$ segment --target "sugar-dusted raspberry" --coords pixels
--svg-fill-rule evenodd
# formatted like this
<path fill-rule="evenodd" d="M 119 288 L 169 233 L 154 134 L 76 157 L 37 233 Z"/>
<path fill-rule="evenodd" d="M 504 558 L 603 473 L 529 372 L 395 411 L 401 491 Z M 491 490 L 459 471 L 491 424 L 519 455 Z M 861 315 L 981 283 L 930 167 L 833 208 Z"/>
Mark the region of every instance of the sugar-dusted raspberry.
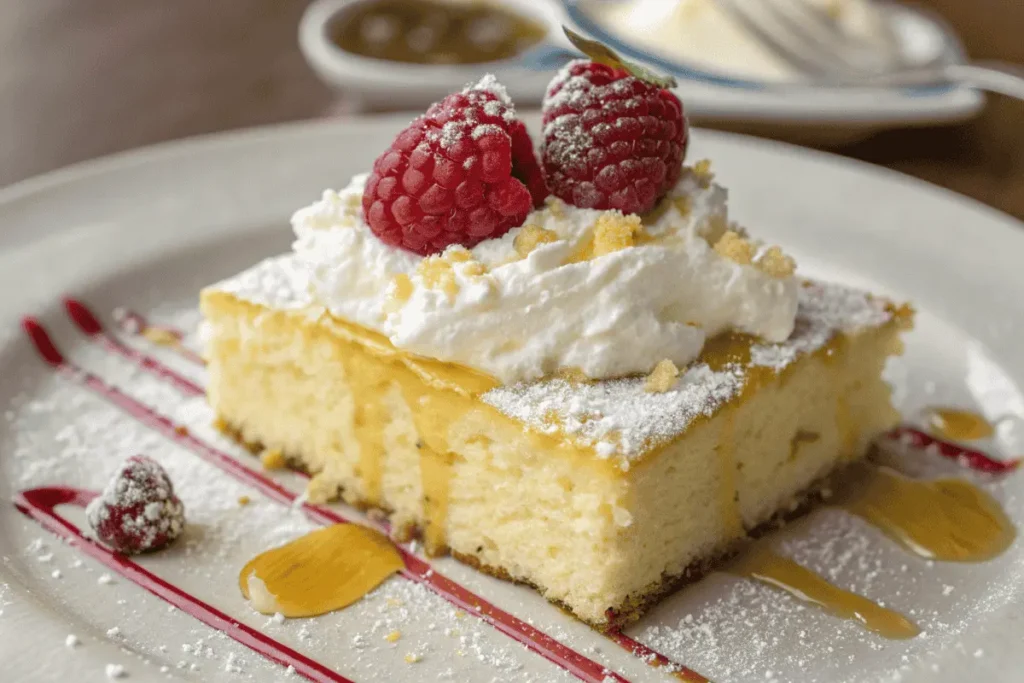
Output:
<path fill-rule="evenodd" d="M 184 506 L 174 493 L 173 486 L 165 470 L 153 460 L 144 456 L 137 455 L 126 459 L 100 496 L 93 500 L 86 509 L 87 519 L 97 538 L 121 553 L 136 554 L 163 548 L 178 537 L 185 527 Z"/>
<path fill-rule="evenodd" d="M 479 83 L 444 98 L 403 130 L 375 162 L 368 178 L 362 201 L 365 220 L 381 241 L 424 255 L 435 254 L 456 243 L 470 248 L 484 239 L 498 237 L 521 224 L 531 209 L 541 204 L 548 193 L 530 138 L 523 123 L 516 118 L 513 105 L 503 87 L 491 76 L 485 76 Z"/>
<path fill-rule="evenodd" d="M 617 209 L 625 213 L 643 213 L 652 209 L 658 201 L 678 180 L 688 141 L 688 128 L 680 100 L 659 82 L 650 82 L 628 70 L 586 60 L 576 60 L 565 66 L 550 83 L 542 107 L 544 128 L 542 157 L 548 184 L 553 194 L 578 207 L 600 209 Z"/>

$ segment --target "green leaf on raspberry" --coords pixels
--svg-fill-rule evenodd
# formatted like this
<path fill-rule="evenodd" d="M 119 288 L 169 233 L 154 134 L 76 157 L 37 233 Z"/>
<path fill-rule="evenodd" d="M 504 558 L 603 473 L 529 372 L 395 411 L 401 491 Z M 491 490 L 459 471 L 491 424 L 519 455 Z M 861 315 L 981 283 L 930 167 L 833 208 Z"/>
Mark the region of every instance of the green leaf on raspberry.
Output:
<path fill-rule="evenodd" d="M 672 75 L 664 76 L 656 73 L 639 64 L 625 60 L 610 48 L 597 40 L 584 37 L 563 25 L 563 31 L 572 44 L 593 61 L 617 69 L 622 69 L 631 75 L 639 79 L 661 88 L 672 88 L 677 86 L 677 80 Z"/>

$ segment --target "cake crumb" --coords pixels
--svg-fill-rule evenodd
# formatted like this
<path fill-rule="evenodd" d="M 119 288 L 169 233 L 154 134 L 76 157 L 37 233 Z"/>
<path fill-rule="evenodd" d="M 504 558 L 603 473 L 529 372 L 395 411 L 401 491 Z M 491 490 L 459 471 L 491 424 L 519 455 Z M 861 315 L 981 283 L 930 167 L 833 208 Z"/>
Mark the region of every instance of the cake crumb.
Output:
<path fill-rule="evenodd" d="M 640 217 L 634 214 L 624 215 L 618 211 L 609 211 L 602 214 L 595 223 L 591 259 L 634 246 L 636 241 L 636 236 L 641 233 L 643 229 Z"/>
<path fill-rule="evenodd" d="M 306 500 L 312 504 L 323 504 L 332 500 L 336 497 L 338 488 L 336 483 L 330 480 L 323 472 L 312 477 L 307 484 L 306 493 Z"/>
<path fill-rule="evenodd" d="M 717 253 L 739 265 L 750 265 L 753 261 L 756 251 L 754 245 L 734 231 L 728 229 L 714 245 L 714 249 Z"/>
<path fill-rule="evenodd" d="M 552 195 L 547 198 L 546 203 L 547 209 L 553 217 L 559 220 L 563 220 L 565 217 L 565 203 L 560 199 L 553 195 Z"/>
<path fill-rule="evenodd" d="M 452 264 L 456 263 L 473 261 L 472 253 L 462 245 L 451 245 L 445 249 L 442 255 L 442 258 Z"/>
<path fill-rule="evenodd" d="M 108 585 L 113 583 L 113 578 L 108 574 L 105 573 L 99 576 L 97 580 L 99 584 L 104 585 Z"/>
<path fill-rule="evenodd" d="M 513 246 L 516 252 L 521 258 L 525 258 L 535 249 L 542 244 L 551 243 L 557 241 L 558 237 L 555 232 L 532 224 L 524 226 L 515 237 L 513 241 Z"/>
<path fill-rule="evenodd" d="M 673 198 L 673 204 L 681 216 L 685 218 L 692 212 L 692 199 L 688 196 L 684 195 Z"/>
<path fill-rule="evenodd" d="M 415 653 L 407 653 L 403 659 L 409 664 L 419 663 L 422 659 L 422 655 Z"/>
<path fill-rule="evenodd" d="M 755 256 L 754 263 L 758 269 L 768 275 L 778 278 L 786 278 L 791 276 L 795 272 L 796 266 L 794 259 L 786 254 L 777 246 L 772 246 Z"/>
<path fill-rule="evenodd" d="M 189 433 L 188 428 L 183 425 L 177 425 L 174 429 L 175 433 L 180 436 L 187 436 Z"/>
<path fill-rule="evenodd" d="M 51 577 L 55 579 L 59 579 L 62 578 L 62 572 L 58 569 L 56 569 L 51 572 Z"/>
<path fill-rule="evenodd" d="M 675 364 L 669 359 L 664 359 L 658 362 L 652 371 L 645 380 L 644 386 L 644 390 L 649 393 L 663 393 L 669 390 L 675 385 L 679 370 Z"/>
<path fill-rule="evenodd" d="M 125 677 L 127 673 L 124 667 L 119 664 L 107 664 L 105 668 L 105 674 L 108 679 L 117 679 Z"/>
<path fill-rule="evenodd" d="M 708 188 L 714 179 L 714 175 L 711 169 L 711 163 L 710 159 L 701 159 L 694 164 L 691 170 L 703 188 Z"/>
<path fill-rule="evenodd" d="M 278 449 L 267 449 L 262 452 L 260 456 L 262 467 L 266 470 L 275 470 L 284 469 L 287 465 L 287 461 L 282 452 Z"/>
<path fill-rule="evenodd" d="M 393 643 L 397 642 L 401 637 L 401 632 L 398 630 L 393 630 L 386 635 L 385 638 L 386 641 Z"/>
<path fill-rule="evenodd" d="M 248 505 L 251 501 L 250 497 L 246 495 L 241 495 L 237 501 L 240 506 L 244 506 Z"/>
<path fill-rule="evenodd" d="M 77 647 L 80 643 L 79 638 L 73 634 L 69 634 L 65 640 L 65 646 L 72 649 Z"/>
<path fill-rule="evenodd" d="M 442 291 L 448 296 L 449 300 L 454 299 L 458 293 L 459 289 L 451 263 L 438 256 L 430 256 L 423 259 L 417 267 L 417 272 L 426 287 Z"/>
<path fill-rule="evenodd" d="M 153 326 L 146 326 L 142 331 L 142 336 L 155 344 L 162 346 L 176 346 L 179 342 L 178 337 L 171 331 L 165 328 Z"/>
<path fill-rule="evenodd" d="M 469 277 L 480 277 L 488 273 L 488 271 L 485 265 L 477 261 L 473 261 L 466 264 L 461 271 L 462 275 Z"/>
<path fill-rule="evenodd" d="M 384 310 L 385 314 L 396 312 L 410 299 L 414 290 L 414 286 L 408 275 L 404 273 L 399 273 L 394 276 L 389 285 L 387 293 L 387 300 L 384 306 Z"/>

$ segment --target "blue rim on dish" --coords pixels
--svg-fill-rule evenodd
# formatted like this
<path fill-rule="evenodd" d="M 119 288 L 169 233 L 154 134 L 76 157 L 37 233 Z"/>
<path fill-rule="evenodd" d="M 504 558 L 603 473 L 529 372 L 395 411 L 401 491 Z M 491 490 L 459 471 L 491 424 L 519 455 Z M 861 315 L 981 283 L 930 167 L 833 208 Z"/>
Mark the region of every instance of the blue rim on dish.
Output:
<path fill-rule="evenodd" d="M 584 12 L 579 6 L 580 0 L 561 0 L 562 5 L 569 18 L 582 30 L 621 54 L 659 68 L 673 75 L 687 79 L 726 87 L 750 90 L 763 90 L 795 87 L 790 84 L 776 84 L 727 76 L 686 65 L 643 50 L 616 37 Z M 947 93 L 960 86 L 952 84 L 899 88 L 888 88 L 914 97 L 929 96 Z M 959 57 L 963 55 L 962 49 L 958 44 L 954 46 Z"/>

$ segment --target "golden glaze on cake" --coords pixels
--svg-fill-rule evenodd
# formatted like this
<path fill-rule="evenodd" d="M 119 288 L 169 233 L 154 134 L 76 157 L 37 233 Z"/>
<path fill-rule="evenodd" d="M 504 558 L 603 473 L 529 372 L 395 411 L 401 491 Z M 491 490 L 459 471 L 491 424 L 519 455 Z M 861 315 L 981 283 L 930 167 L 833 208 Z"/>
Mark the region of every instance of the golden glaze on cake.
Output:
<path fill-rule="evenodd" d="M 349 503 L 385 510 L 402 532 L 420 531 L 432 553 L 451 549 L 456 558 L 531 585 L 599 628 L 637 616 L 652 598 L 739 543 L 748 532 L 796 502 L 811 485 L 839 465 L 863 456 L 871 438 L 897 419 L 880 373 L 886 356 L 899 352 L 898 332 L 909 325 L 910 312 L 842 287 L 808 282 L 803 289 L 796 333 L 783 344 L 765 344 L 737 334 L 716 338 L 668 391 L 647 392 L 643 376 L 597 382 L 561 377 L 506 387 L 477 372 L 399 352 L 382 336 L 333 317 L 309 298 L 291 256 L 272 259 L 203 292 L 202 309 L 207 321 L 211 402 L 222 420 L 244 440 L 281 451 L 312 473 L 311 496 L 325 498 L 338 493 Z"/>

